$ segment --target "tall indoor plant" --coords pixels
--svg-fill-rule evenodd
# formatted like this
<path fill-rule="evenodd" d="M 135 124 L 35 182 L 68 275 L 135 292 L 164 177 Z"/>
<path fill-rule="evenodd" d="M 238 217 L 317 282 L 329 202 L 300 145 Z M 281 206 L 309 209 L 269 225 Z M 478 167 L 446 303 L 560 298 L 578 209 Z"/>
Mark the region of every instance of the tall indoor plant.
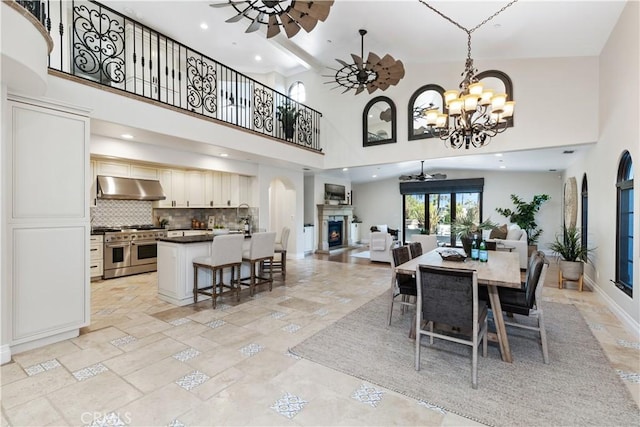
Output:
<path fill-rule="evenodd" d="M 535 216 L 541 208 L 542 204 L 550 199 L 550 195 L 544 194 L 534 195 L 531 202 L 526 202 L 515 194 L 511 194 L 511 199 L 515 207 L 513 210 L 508 208 L 495 208 L 498 213 L 508 218 L 511 223 L 514 223 L 527 232 L 527 242 L 529 246 L 536 246 L 543 229 L 539 229 L 535 220 Z"/>
<path fill-rule="evenodd" d="M 561 234 L 556 234 L 555 239 L 548 247 L 560 258 L 560 269 L 563 278 L 573 281 L 579 280 L 584 270 L 584 263 L 589 261 L 589 257 L 594 249 L 582 244 L 581 237 L 581 233 L 579 229 L 575 227 L 563 227 Z"/>
<path fill-rule="evenodd" d="M 296 108 L 296 107 L 289 103 L 287 103 L 277 107 L 277 117 L 281 122 L 286 139 L 290 139 L 293 138 L 296 123 L 301 114 Z"/>

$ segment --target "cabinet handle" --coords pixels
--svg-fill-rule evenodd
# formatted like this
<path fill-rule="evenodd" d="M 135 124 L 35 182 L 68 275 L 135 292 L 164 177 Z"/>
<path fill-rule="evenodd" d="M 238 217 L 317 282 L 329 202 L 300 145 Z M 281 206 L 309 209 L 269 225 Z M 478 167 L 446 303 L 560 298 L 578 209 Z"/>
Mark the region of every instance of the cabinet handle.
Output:
<path fill-rule="evenodd" d="M 189 207 L 189 201 L 187 201 L 187 207 Z"/>
<path fill-rule="evenodd" d="M 94 249 L 90 249 L 90 251 L 98 251 L 98 249 L 96 248 L 92 248 Z"/>
<path fill-rule="evenodd" d="M 95 268 L 99 267 L 96 265 L 92 265 L 94 266 L 90 266 L 90 268 Z"/>

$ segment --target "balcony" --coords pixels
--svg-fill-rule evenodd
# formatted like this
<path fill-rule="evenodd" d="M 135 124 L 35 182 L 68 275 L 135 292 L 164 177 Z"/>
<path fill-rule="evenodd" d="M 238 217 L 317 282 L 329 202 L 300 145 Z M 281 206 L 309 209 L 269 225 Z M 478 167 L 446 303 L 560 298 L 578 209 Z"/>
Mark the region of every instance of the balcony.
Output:
<path fill-rule="evenodd" d="M 290 98 L 285 95 L 194 50 L 99 3 L 92 1 L 17 1 L 42 23 L 55 43 L 49 55 L 48 68 L 112 90 L 193 114 L 205 119 L 230 124 L 244 130 L 317 152 L 322 152 L 320 141 L 320 123 L 321 113 Z"/>

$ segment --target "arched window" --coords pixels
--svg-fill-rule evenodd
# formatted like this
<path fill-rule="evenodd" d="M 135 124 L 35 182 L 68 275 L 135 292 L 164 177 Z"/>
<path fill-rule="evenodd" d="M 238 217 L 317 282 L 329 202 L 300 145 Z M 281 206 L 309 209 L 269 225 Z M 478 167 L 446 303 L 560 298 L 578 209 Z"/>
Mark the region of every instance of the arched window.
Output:
<path fill-rule="evenodd" d="M 587 239 L 588 235 L 588 186 L 587 177 L 584 173 L 581 186 L 581 243 L 582 247 L 586 249 L 588 247 L 588 243 Z"/>
<path fill-rule="evenodd" d="M 507 101 L 514 101 L 513 84 L 509 76 L 504 72 L 497 70 L 489 70 L 478 73 L 475 77 L 482 82 L 485 88 L 494 90 L 494 94 L 501 92 L 507 94 Z M 507 127 L 514 127 L 514 115 L 506 119 L 507 123 Z"/>
<path fill-rule="evenodd" d="M 444 89 L 438 85 L 432 84 L 428 84 L 416 90 L 409 100 L 408 109 L 408 140 L 414 140 L 434 137 L 434 134 L 427 128 L 426 119 L 424 115 L 426 110 L 437 109 L 442 113 L 444 110 L 444 98 L 443 100 Z"/>
<path fill-rule="evenodd" d="M 306 102 L 306 89 L 304 85 L 301 81 L 297 81 L 293 83 L 289 86 L 288 96 L 297 102 L 302 103 Z"/>
<path fill-rule="evenodd" d="M 631 155 L 626 150 L 622 155 L 619 165 L 616 186 L 617 193 L 616 250 L 616 275 L 615 282 L 617 287 L 630 296 L 632 296 L 633 288 L 633 207 L 633 172 Z"/>

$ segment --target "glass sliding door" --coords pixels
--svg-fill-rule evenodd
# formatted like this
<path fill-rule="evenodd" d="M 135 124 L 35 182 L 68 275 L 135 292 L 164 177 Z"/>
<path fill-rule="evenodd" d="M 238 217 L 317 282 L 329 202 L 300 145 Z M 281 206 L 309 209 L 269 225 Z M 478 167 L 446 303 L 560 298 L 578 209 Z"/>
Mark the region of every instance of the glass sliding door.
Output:
<path fill-rule="evenodd" d="M 405 243 L 412 241 L 412 236 L 416 234 L 420 234 L 422 229 L 425 229 L 426 225 L 425 218 L 425 194 L 407 194 L 404 198 L 404 227 L 403 234 Z"/>
<path fill-rule="evenodd" d="M 429 234 L 435 234 L 439 246 L 451 243 L 451 194 L 429 194 Z"/>

